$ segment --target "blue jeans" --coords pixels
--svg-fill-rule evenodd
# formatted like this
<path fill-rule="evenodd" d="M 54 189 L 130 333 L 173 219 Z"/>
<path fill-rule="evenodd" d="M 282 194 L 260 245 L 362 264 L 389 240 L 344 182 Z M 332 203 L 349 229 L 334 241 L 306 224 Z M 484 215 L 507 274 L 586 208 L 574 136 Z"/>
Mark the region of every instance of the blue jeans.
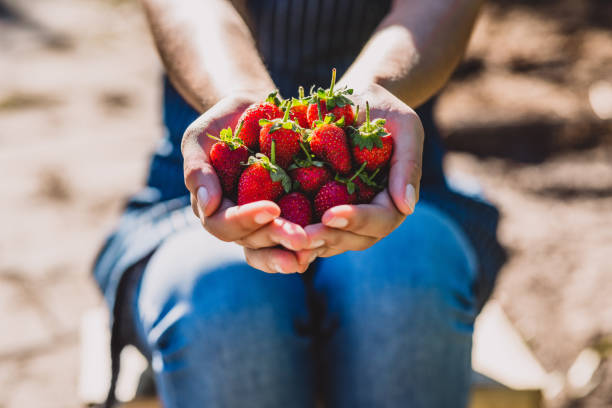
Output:
<path fill-rule="evenodd" d="M 476 268 L 473 251 L 463 234 L 449 218 L 422 201 L 414 213 L 393 233 L 369 249 L 319 260 L 313 283 L 316 292 L 326 303 L 324 320 L 334 329 L 312 349 L 313 339 L 296 329 L 296 323 L 307 321 L 310 313 L 305 286 L 300 275 L 267 275 L 246 265 L 240 247 L 219 241 L 197 226 L 185 229 L 165 241 L 148 262 L 137 288 L 133 311 L 142 348 L 151 359 L 160 397 L 166 407 L 314 407 L 316 399 L 315 384 L 323 385 L 318 391 L 327 407 L 460 407 L 466 404 L 469 391 L 471 340 L 476 309 L 472 287 Z"/>

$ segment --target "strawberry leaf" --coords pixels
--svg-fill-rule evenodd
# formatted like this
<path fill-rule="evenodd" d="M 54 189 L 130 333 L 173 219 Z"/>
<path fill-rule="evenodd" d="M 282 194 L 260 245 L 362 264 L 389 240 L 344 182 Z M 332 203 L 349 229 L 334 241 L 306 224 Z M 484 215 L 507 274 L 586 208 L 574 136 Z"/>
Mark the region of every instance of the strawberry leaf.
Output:
<path fill-rule="evenodd" d="M 273 182 L 281 182 L 282 185 L 285 192 L 290 193 L 292 185 L 291 180 L 285 171 L 281 168 L 273 164 L 274 168 L 270 169 L 270 176 Z"/>
<path fill-rule="evenodd" d="M 277 106 L 279 106 L 284 102 L 279 96 L 278 90 L 275 90 L 267 96 L 266 101 L 267 102 L 271 103 Z"/>
<path fill-rule="evenodd" d="M 301 186 L 298 180 L 293 180 L 293 190 L 297 190 L 296 191 L 301 189 Z"/>

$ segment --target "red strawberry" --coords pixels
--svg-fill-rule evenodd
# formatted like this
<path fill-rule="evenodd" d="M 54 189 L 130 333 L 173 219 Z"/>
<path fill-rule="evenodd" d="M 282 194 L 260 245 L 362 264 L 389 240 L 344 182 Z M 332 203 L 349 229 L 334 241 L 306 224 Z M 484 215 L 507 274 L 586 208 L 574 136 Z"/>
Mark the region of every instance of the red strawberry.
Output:
<path fill-rule="evenodd" d="M 249 149 L 254 150 L 258 150 L 259 146 L 259 138 L 261 127 L 259 121 L 263 119 L 270 120 L 283 117 L 283 111 L 274 103 L 279 103 L 275 93 L 269 95 L 266 102 L 258 103 L 252 105 L 246 109 L 240 117 L 239 121 L 244 123 L 242 130 L 238 135 Z"/>
<path fill-rule="evenodd" d="M 281 210 L 281 217 L 282 217 L 289 221 L 304 227 L 310 223 L 312 218 L 312 208 L 309 199 L 301 193 L 297 192 L 293 192 L 282 197 L 278 202 L 278 204 Z"/>
<path fill-rule="evenodd" d="M 210 160 L 220 180 L 224 194 L 232 199 L 235 199 L 235 194 L 237 181 L 242 169 L 241 163 L 247 162 L 249 156 L 249 152 L 237 135 L 240 131 L 243 124 L 241 121 L 234 134 L 230 127 L 221 131 L 219 138 L 209 135 L 212 139 L 218 140 L 212 147 L 210 151 Z"/>
<path fill-rule="evenodd" d="M 332 79 L 330 88 L 325 90 L 320 87 L 316 93 L 312 93 L 310 98 L 312 102 L 308 107 L 307 112 L 307 120 L 311 129 L 316 120 L 321 120 L 330 113 L 334 115 L 334 121 L 338 121 L 339 126 L 349 126 L 353 124 L 355 117 L 352 107 L 353 103 L 346 95 L 352 95 L 353 90 L 344 88 L 334 92 L 336 76 L 336 68 L 332 69 Z"/>
<path fill-rule="evenodd" d="M 293 181 L 299 184 L 299 188 L 307 194 L 315 194 L 321 187 L 321 186 L 331 179 L 331 175 L 328 169 L 324 166 L 311 165 L 307 167 L 298 167 L 291 170 L 290 175 Z"/>
<path fill-rule="evenodd" d="M 291 182 L 284 170 L 280 167 L 274 164 L 274 156 L 271 161 L 266 155 L 259 153 L 255 157 L 251 156 L 248 161 L 249 167 L 246 168 L 240 177 L 238 184 L 238 204 L 241 205 L 260 200 L 266 200 L 275 201 L 284 191 L 289 192 L 291 188 Z"/>
<path fill-rule="evenodd" d="M 294 121 L 298 123 L 302 128 L 307 129 L 311 127 L 307 117 L 308 102 L 304 97 L 304 89 L 301 85 L 298 90 L 299 94 L 299 99 L 292 99 L 291 104 L 290 118 Z"/>
<path fill-rule="evenodd" d="M 371 202 L 379 191 L 383 189 L 373 180 L 381 169 L 376 169 L 376 171 L 369 176 L 364 172 L 359 174 L 353 181 L 356 187 L 357 193 L 357 203 L 362 204 L 366 204 Z"/>
<path fill-rule="evenodd" d="M 349 133 L 353 147 L 352 150 L 355 162 L 359 165 L 367 162 L 366 169 L 369 171 L 384 167 L 389 161 L 391 157 L 393 149 L 393 139 L 391 135 L 384 126 L 386 120 L 382 119 L 377 119 L 371 122 L 369 112 L 369 105 L 366 101 L 366 122 L 356 129 Z"/>
<path fill-rule="evenodd" d="M 313 156 L 301 142 L 300 145 L 304 152 L 306 157 L 305 159 L 294 158 L 294 163 L 289 168 L 291 177 L 294 183 L 294 189 L 300 189 L 310 195 L 315 194 L 322 186 L 324 184 L 331 179 L 331 174 L 323 162 L 312 160 Z"/>
<path fill-rule="evenodd" d="M 316 195 L 314 201 L 315 213 L 318 220 L 320 220 L 321 216 L 330 208 L 340 205 L 354 203 L 357 197 L 354 190 L 355 186 L 354 184 L 349 184 L 345 184 L 340 181 L 332 180 L 325 184 Z"/>
<path fill-rule="evenodd" d="M 271 156 L 272 143 L 275 142 L 276 150 L 275 157 L 278 165 L 286 169 L 293 160 L 293 158 L 300 150 L 300 143 L 302 136 L 302 130 L 297 123 L 289 119 L 290 105 L 287 105 L 283 118 L 270 121 L 265 119 L 260 120 L 262 127 L 260 132 L 259 141 L 261 152 L 267 156 Z"/>
<path fill-rule="evenodd" d="M 351 156 L 345 133 L 343 129 L 331 123 L 331 116 L 327 116 L 323 122 L 319 122 L 309 137 L 310 147 L 313 153 L 330 164 L 334 170 L 342 174 L 346 174 L 350 172 L 351 168 Z"/>

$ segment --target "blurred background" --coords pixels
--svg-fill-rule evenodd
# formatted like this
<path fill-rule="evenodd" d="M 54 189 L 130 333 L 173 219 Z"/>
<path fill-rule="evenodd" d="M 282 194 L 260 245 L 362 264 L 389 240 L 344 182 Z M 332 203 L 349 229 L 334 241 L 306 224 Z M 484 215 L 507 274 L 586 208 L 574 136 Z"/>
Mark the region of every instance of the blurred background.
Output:
<path fill-rule="evenodd" d="M 142 184 L 148 158 L 160 134 L 160 66 L 136 0 L 0 0 L 0 284 L 0 407 L 78 407 L 79 327 L 83 311 L 102 302 L 90 276 L 90 265 L 106 233 L 113 227 L 126 197 Z M 609 0 L 497 0 L 488 2 L 479 21 L 467 55 L 438 101 L 437 115 L 450 151 L 446 165 L 450 173 L 476 176 L 488 198 L 498 205 L 503 215 L 499 236 L 512 255 L 500 275 L 494 296 L 544 368 L 550 372 L 566 373 L 584 348 L 606 349 L 606 338 L 612 331 L 612 4 Z M 597 370 L 592 389 L 576 397 L 560 393 L 547 403 L 552 407 L 612 407 L 612 364 L 604 358 Z"/>

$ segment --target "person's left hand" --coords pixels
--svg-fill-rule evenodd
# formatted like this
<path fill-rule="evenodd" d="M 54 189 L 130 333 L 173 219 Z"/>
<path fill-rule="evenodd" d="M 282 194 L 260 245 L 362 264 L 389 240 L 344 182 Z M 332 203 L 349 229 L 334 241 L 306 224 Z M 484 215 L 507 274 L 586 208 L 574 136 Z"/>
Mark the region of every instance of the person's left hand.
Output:
<path fill-rule="evenodd" d="M 335 206 L 326 211 L 322 217 L 322 222 L 304 227 L 313 248 L 296 252 L 298 261 L 304 268 L 318 257 L 328 257 L 352 250 L 365 250 L 389 234 L 402 223 L 406 216 L 412 213 L 419 197 L 424 131 L 420 120 L 414 111 L 388 91 L 379 85 L 372 85 L 354 96 L 353 101 L 360 106 L 360 119 L 363 120 L 366 99 L 369 103 L 371 118 L 386 118 L 385 128 L 393 135 L 394 149 L 390 164 L 389 185 L 375 197 L 371 204 Z"/>

